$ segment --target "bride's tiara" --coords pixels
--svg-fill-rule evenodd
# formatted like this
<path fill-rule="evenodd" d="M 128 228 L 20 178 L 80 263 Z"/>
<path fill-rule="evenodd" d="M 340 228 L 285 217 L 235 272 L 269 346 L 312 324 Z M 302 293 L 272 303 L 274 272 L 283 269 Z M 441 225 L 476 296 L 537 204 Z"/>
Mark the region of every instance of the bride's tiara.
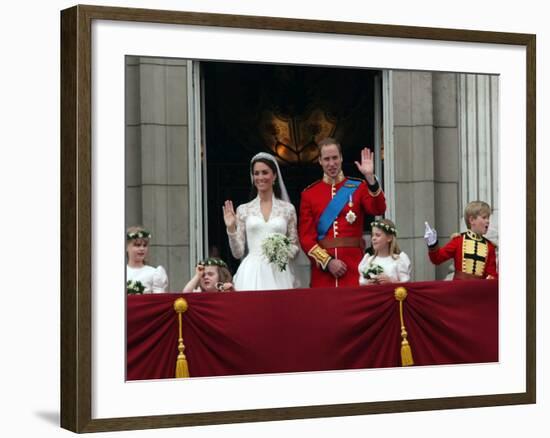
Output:
<path fill-rule="evenodd" d="M 271 154 L 264 152 L 259 152 L 254 156 L 252 157 L 251 162 L 252 163 L 259 159 L 266 159 L 272 161 L 276 163 L 276 158 Z"/>

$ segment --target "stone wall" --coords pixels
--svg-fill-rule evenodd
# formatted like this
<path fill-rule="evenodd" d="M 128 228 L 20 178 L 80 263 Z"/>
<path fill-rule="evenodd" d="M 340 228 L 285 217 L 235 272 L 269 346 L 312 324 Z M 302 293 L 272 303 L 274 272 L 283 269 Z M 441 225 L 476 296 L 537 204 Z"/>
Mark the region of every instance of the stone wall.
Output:
<path fill-rule="evenodd" d="M 168 272 L 171 292 L 181 290 L 189 277 L 189 192 L 188 169 L 188 126 L 187 65 L 186 60 L 132 57 L 126 57 L 126 138 L 125 142 L 126 162 L 125 176 L 126 180 L 126 226 L 141 224 L 152 232 L 148 263 L 155 266 L 162 265 Z"/>
<path fill-rule="evenodd" d="M 401 247 L 410 257 L 413 264 L 413 279 L 419 281 L 445 278 L 449 273 L 451 261 L 436 267 L 429 262 L 426 246 L 423 239 L 425 220 L 437 229 L 440 242 L 444 245 L 449 239 L 450 235 L 465 230 L 462 217 L 464 207 L 469 201 L 480 199 L 490 203 L 494 209 L 491 237 L 498 234 L 498 77 L 483 75 L 466 75 L 455 73 L 394 71 L 391 76 L 392 97 L 393 143 L 385 146 L 393 148 L 392 162 L 385 165 L 393 166 L 394 181 L 386 181 L 386 185 L 394 183 L 395 209 L 394 218 L 400 232 L 399 241 Z"/>

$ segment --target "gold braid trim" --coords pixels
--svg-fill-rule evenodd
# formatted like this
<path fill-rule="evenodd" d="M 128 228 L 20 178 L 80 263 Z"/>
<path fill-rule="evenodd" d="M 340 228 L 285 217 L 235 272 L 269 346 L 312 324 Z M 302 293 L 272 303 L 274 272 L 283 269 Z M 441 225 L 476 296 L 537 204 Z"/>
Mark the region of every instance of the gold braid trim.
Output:
<path fill-rule="evenodd" d="M 399 301 L 399 308 L 401 328 L 401 335 L 402 339 L 401 344 L 401 356 L 402 366 L 407 366 L 414 365 L 414 361 L 412 355 L 412 351 L 409 343 L 407 339 L 407 332 L 404 324 L 403 311 L 403 303 L 407 296 L 407 290 L 403 287 L 397 287 L 394 291 L 395 300 Z"/>
<path fill-rule="evenodd" d="M 308 253 L 308 257 L 309 256 L 314 259 L 317 264 L 324 270 L 327 266 L 331 258 L 330 254 L 323 248 L 317 244 L 312 247 Z"/>
<path fill-rule="evenodd" d="M 187 301 L 183 298 L 177 298 L 174 303 L 174 309 L 178 316 L 179 330 L 178 345 L 178 349 L 179 353 L 177 358 L 175 374 L 175 378 L 186 378 L 190 377 L 187 360 L 184 351 L 185 347 L 183 343 L 182 332 L 182 316 L 184 312 L 188 309 L 188 305 Z"/>

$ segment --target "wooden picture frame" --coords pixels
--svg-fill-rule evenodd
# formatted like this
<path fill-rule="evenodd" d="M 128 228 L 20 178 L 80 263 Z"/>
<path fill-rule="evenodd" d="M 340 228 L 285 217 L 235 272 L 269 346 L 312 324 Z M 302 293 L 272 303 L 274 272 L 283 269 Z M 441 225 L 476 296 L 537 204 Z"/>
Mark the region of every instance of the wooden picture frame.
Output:
<path fill-rule="evenodd" d="M 61 312 L 61 427 L 77 432 L 90 432 L 309 418 L 357 415 L 534 403 L 536 399 L 536 316 L 536 170 L 535 161 L 536 117 L 536 35 L 417 27 L 216 14 L 86 6 L 76 6 L 61 12 Z M 116 418 L 92 418 L 92 229 L 92 97 L 91 82 L 92 60 L 92 24 L 93 20 L 105 20 L 300 32 L 326 34 L 509 45 L 524 47 L 526 51 L 525 73 L 526 77 L 526 211 L 522 213 L 526 224 L 526 313 L 525 392 L 487 395 L 291 407 Z"/>

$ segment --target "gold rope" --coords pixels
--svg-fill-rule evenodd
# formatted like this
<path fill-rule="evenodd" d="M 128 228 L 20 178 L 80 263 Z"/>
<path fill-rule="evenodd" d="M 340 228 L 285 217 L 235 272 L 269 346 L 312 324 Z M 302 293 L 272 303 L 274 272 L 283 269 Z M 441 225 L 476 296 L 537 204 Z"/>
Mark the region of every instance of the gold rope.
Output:
<path fill-rule="evenodd" d="M 399 308 L 401 328 L 401 335 L 402 339 L 401 344 L 401 356 L 402 366 L 407 366 L 414 365 L 411 348 L 409 343 L 407 339 L 407 333 L 404 322 L 403 311 L 403 302 L 407 296 L 407 290 L 403 287 L 397 287 L 394 291 L 395 300 L 399 301 Z"/>
<path fill-rule="evenodd" d="M 184 351 L 185 347 L 183 343 L 182 330 L 182 316 L 184 312 L 188 309 L 188 305 L 187 301 L 183 298 L 177 298 L 174 303 L 174 309 L 178 316 L 179 329 L 178 348 L 179 353 L 177 358 L 175 376 L 177 378 L 186 378 L 190 377 L 187 360 Z"/>

